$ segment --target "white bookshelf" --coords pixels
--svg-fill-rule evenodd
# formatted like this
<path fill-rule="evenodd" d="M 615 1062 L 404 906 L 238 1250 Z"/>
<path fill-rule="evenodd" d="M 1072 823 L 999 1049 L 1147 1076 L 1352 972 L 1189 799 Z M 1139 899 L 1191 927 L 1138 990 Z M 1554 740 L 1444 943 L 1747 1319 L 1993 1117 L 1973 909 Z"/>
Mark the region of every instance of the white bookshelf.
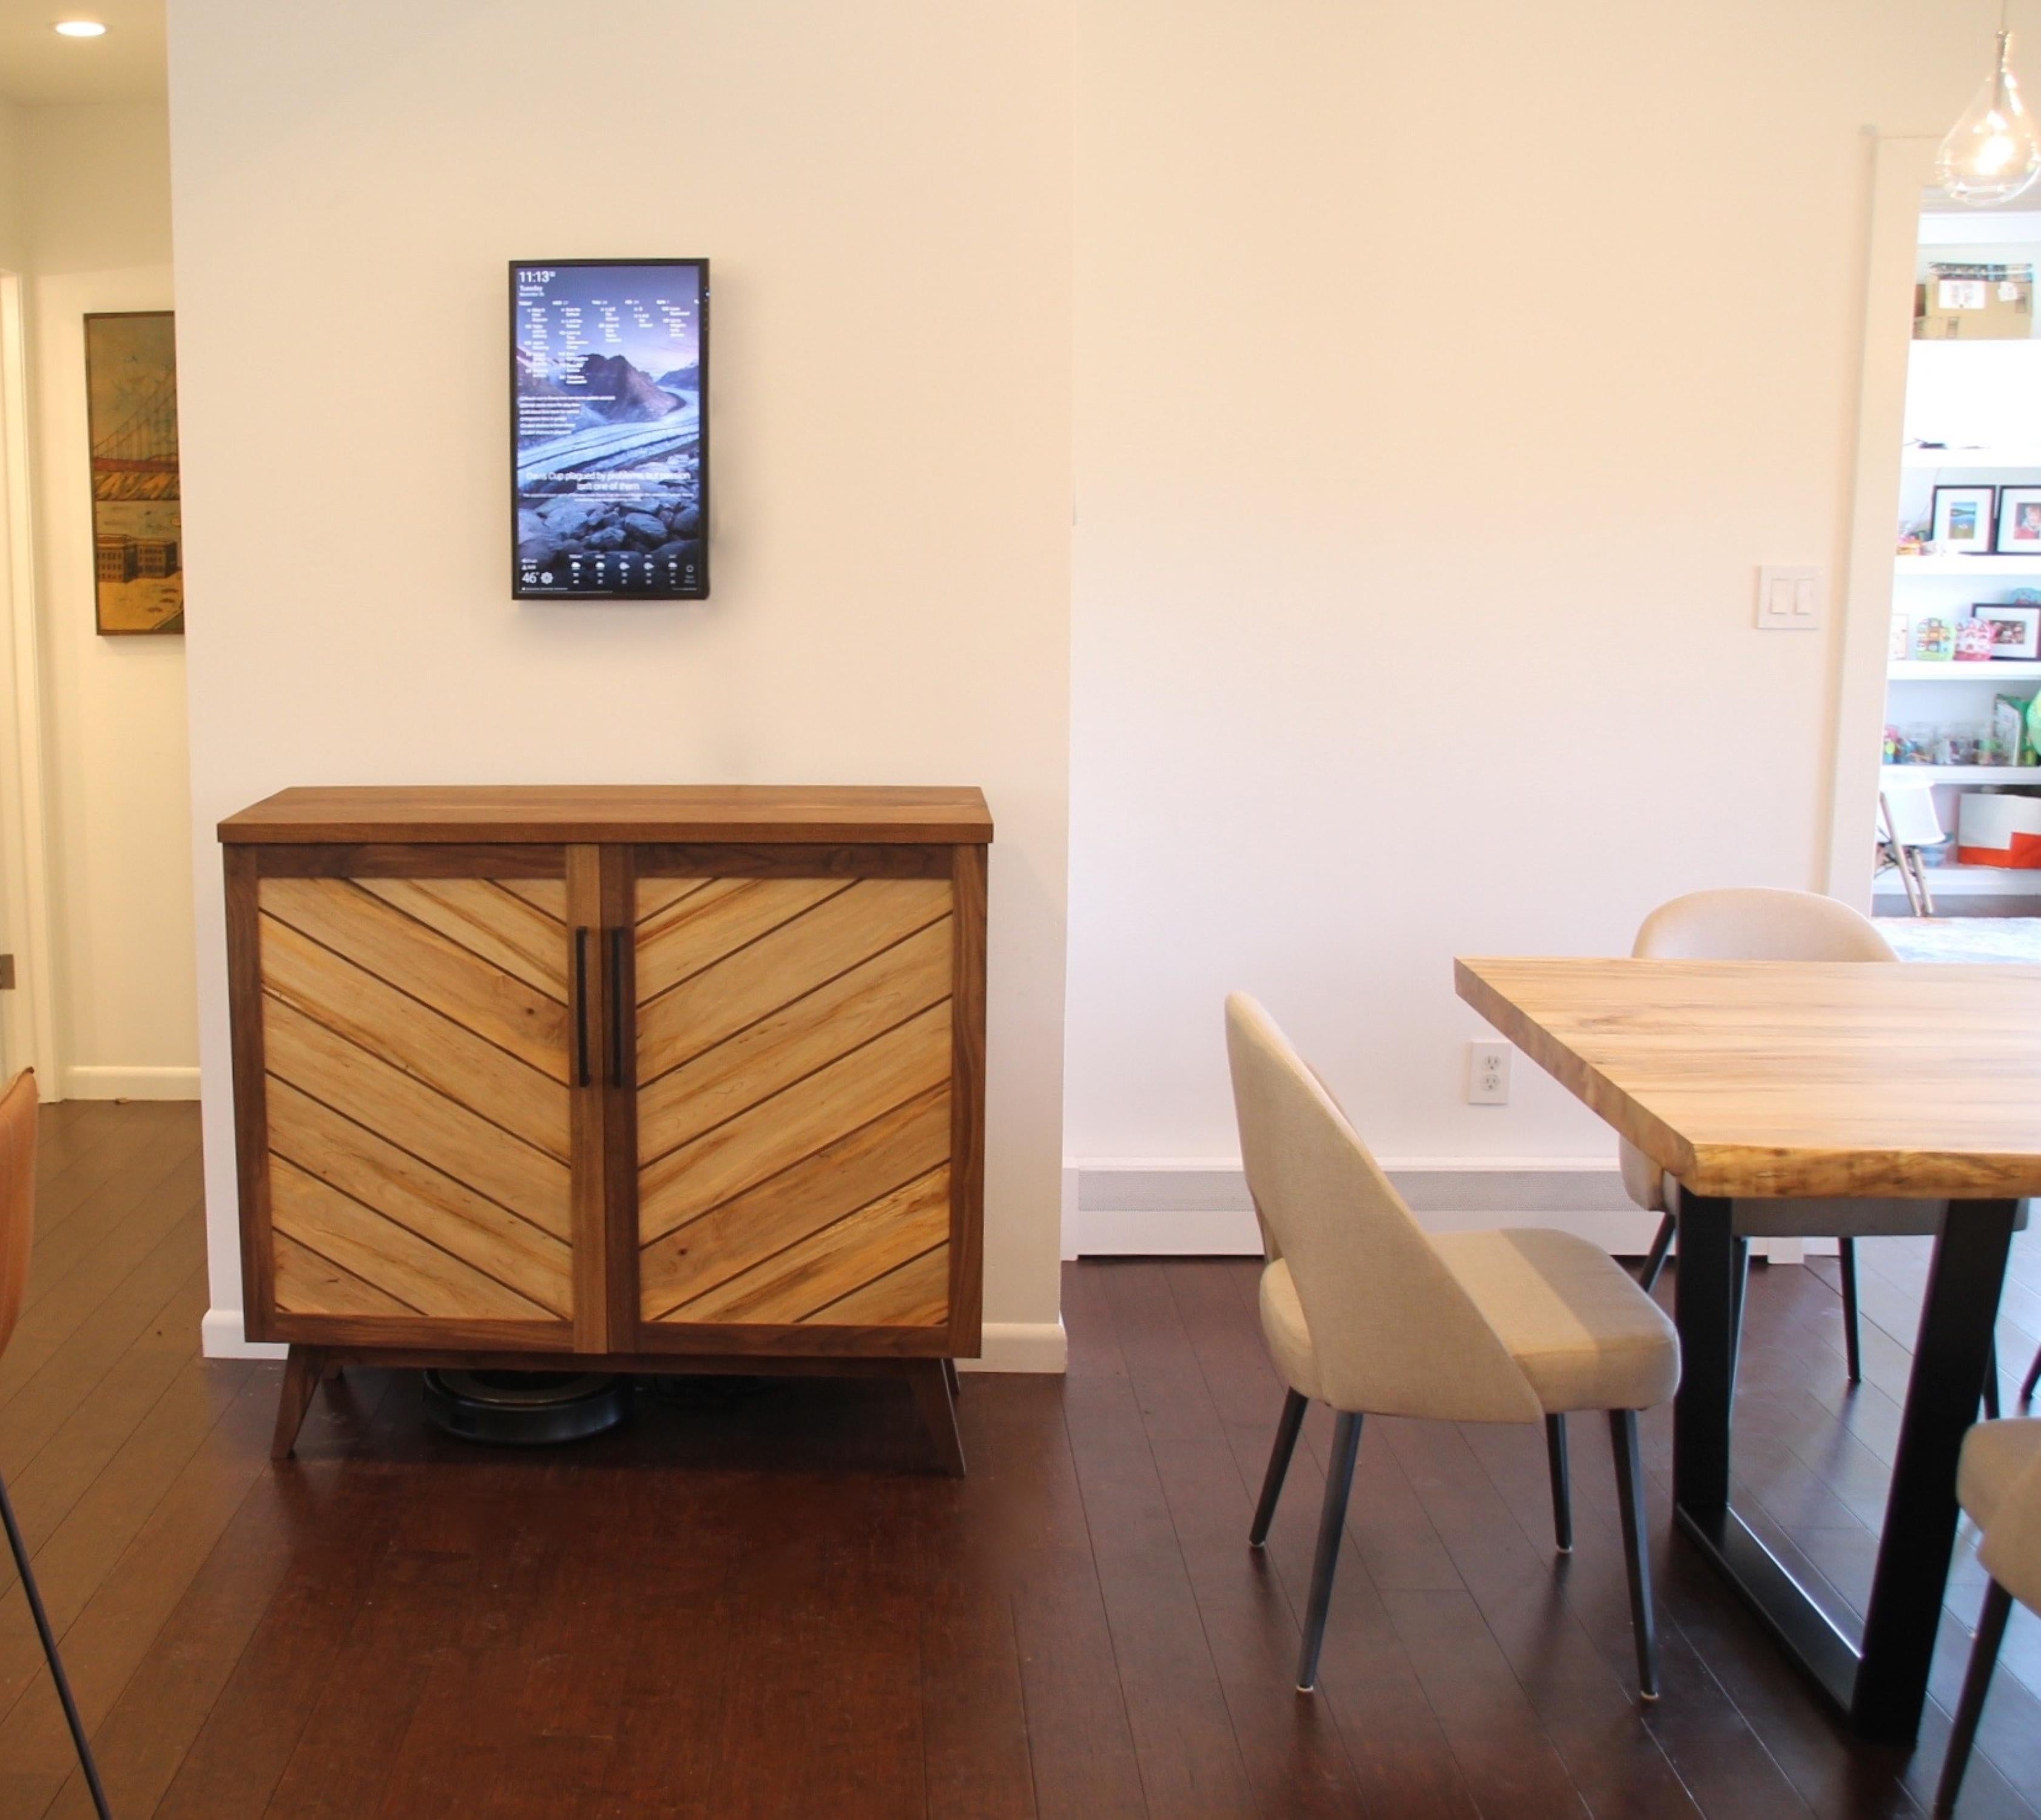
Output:
<path fill-rule="evenodd" d="M 1894 661 L 1888 663 L 1887 677 L 1890 682 L 2003 685 L 2006 683 L 2041 681 L 2041 662 L 2011 660 L 1951 661 Z"/>

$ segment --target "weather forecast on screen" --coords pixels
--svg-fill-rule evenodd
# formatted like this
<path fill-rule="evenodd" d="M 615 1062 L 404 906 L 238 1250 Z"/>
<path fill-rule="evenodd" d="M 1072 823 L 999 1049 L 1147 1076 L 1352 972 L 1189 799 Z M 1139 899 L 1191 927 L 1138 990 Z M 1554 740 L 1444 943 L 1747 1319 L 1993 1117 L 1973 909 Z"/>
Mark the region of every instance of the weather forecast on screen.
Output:
<path fill-rule="evenodd" d="M 708 597 L 707 414 L 708 276 L 706 260 L 564 261 L 516 263 L 511 269 L 515 532 L 514 597 L 700 599 Z"/>

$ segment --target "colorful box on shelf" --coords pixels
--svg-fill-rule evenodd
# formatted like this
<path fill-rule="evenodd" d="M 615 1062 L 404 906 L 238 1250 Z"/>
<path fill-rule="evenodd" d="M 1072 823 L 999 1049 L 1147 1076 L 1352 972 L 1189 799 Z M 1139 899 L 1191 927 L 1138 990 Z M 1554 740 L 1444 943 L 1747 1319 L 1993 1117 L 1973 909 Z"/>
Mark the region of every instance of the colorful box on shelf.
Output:
<path fill-rule="evenodd" d="M 1959 798 L 1957 857 L 1959 864 L 2014 869 L 2041 869 L 2041 798 L 2022 795 L 2002 795 L 1970 792 Z"/>

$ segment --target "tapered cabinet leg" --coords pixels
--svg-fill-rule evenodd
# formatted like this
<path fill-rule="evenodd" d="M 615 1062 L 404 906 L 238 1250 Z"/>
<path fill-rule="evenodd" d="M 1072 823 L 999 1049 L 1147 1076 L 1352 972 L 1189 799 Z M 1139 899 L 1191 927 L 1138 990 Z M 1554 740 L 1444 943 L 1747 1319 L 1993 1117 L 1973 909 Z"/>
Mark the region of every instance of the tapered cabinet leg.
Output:
<path fill-rule="evenodd" d="M 271 1449 L 272 1460 L 281 1461 L 292 1456 L 297 1437 L 324 1372 L 325 1354 L 321 1349 L 292 1345 L 288 1355 Z"/>
<path fill-rule="evenodd" d="M 28 1550 L 20 1532 L 3 1482 L 0 1480 L 0 1516 L 23 1589 L 98 1818 L 109 1820 L 109 1810 L 93 1756 L 59 1655 L 57 1643 L 32 1570 Z"/>
<path fill-rule="evenodd" d="M 1610 1429 L 1627 1563 L 1640 1692 L 1646 1700 L 1658 1698 L 1658 1657 L 1647 1536 L 1644 1517 L 1645 1488 L 1640 1458 L 1637 1414 L 1631 1410 L 1609 1411 Z"/>
<path fill-rule="evenodd" d="M 1337 1415 L 1331 1459 L 1327 1464 L 1326 1480 L 1297 1677 L 1299 1692 L 1310 1692 L 1314 1686 L 1362 1426 L 1361 1415 L 1342 1411 Z"/>
<path fill-rule="evenodd" d="M 1845 1235 L 1838 1239 L 1839 1273 L 1843 1305 L 1847 1377 L 1852 1384 L 1861 1383 L 1860 1329 L 1855 1240 Z"/>
<path fill-rule="evenodd" d="M 1570 1470 L 1565 1415 L 1551 1414 L 1545 1420 L 1555 1543 L 1560 1552 L 1571 1553 L 1574 1545 Z"/>
<path fill-rule="evenodd" d="M 946 1383 L 953 1398 L 960 1393 L 961 1383 L 959 1373 L 955 1359 L 945 1358 L 941 1362 Z"/>
<path fill-rule="evenodd" d="M 1950 1739 L 1932 1810 L 1934 1816 L 1946 1816 L 1952 1812 L 1970 1755 L 1985 1700 L 2010 1615 L 2012 1596 L 1994 1580 L 1988 1587 L 1966 1676 L 1954 1718 Z"/>
<path fill-rule="evenodd" d="M 1265 1544 L 1307 1407 L 1309 1399 L 1293 1388 L 1287 1391 L 1249 1538 L 1251 1546 L 1259 1549 Z"/>
<path fill-rule="evenodd" d="M 926 1425 L 938 1471 L 953 1478 L 965 1476 L 966 1466 L 949 1377 L 944 1367 L 948 1362 L 935 1359 L 908 1361 L 908 1374 L 923 1421 Z"/>

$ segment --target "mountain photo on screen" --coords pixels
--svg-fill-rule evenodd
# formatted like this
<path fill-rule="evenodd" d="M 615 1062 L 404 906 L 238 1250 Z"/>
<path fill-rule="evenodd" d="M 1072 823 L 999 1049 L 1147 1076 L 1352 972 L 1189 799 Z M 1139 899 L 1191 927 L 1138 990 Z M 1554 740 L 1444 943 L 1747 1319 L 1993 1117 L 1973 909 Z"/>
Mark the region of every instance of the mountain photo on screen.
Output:
<path fill-rule="evenodd" d="M 706 397 L 708 284 L 705 260 L 521 262 L 511 267 L 515 456 L 513 595 L 518 598 L 704 599 L 708 596 Z"/>

